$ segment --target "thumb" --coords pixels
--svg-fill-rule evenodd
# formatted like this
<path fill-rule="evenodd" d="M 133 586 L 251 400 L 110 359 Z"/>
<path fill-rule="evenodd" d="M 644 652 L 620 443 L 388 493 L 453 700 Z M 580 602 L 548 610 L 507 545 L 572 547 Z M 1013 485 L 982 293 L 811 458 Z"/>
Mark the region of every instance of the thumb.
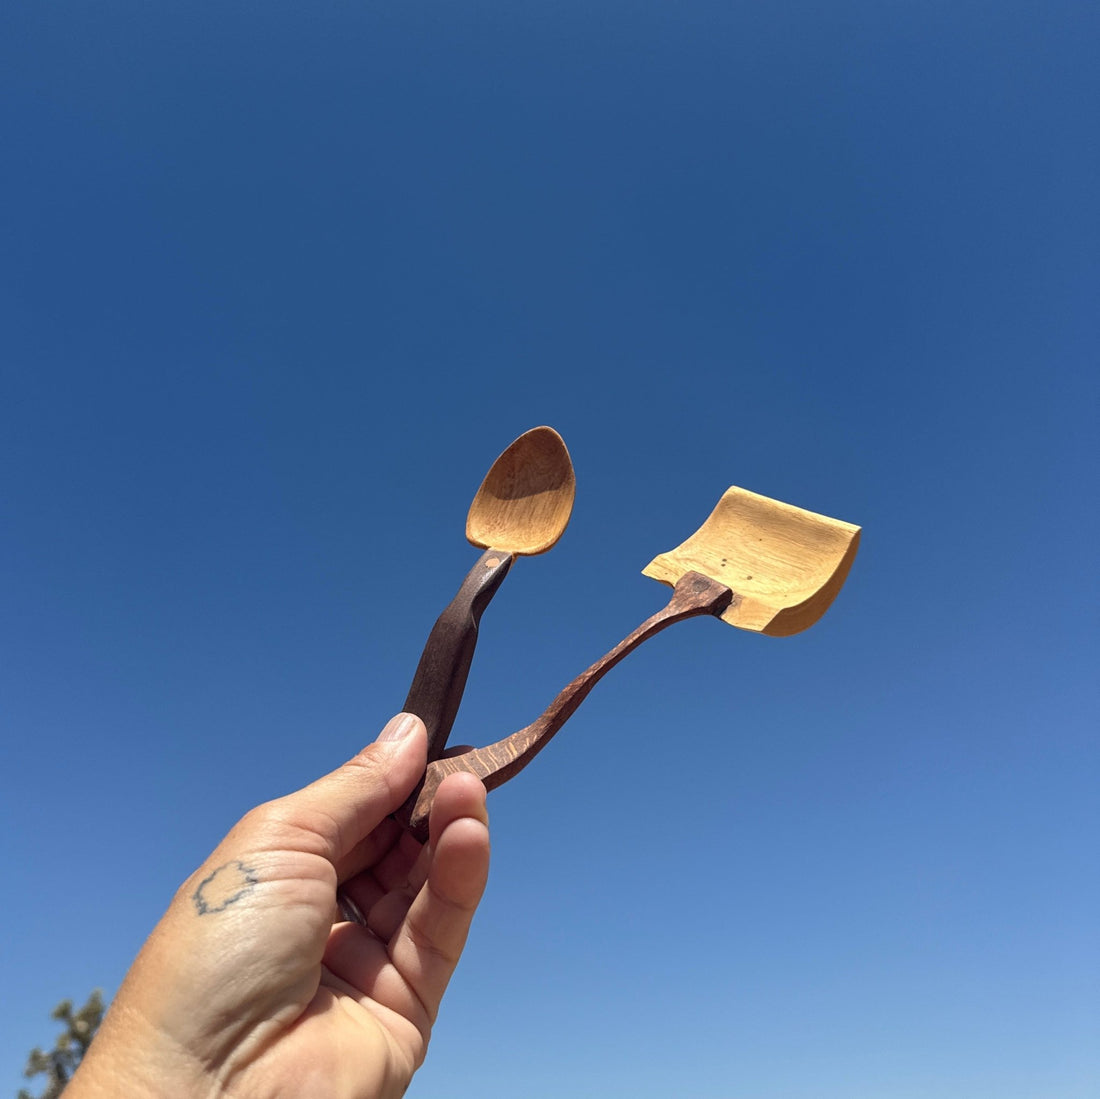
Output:
<path fill-rule="evenodd" d="M 426 770 L 427 733 L 421 719 L 412 714 L 400 713 L 387 723 L 378 738 L 341 767 L 299 791 L 261 807 L 258 812 L 273 816 L 279 823 L 301 834 L 300 847 L 321 855 L 336 865 L 346 856 L 407 798 Z"/>

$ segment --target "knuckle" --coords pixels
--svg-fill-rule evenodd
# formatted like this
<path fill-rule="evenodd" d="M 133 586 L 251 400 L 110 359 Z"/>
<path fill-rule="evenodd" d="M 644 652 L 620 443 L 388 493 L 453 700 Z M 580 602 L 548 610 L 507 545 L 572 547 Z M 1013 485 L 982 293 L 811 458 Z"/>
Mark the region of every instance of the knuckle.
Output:
<path fill-rule="evenodd" d="M 459 958 L 458 952 L 446 949 L 434 939 L 432 935 L 415 919 L 411 918 L 406 921 L 406 930 L 410 941 L 420 955 L 430 959 L 449 969 L 456 968 Z"/>
<path fill-rule="evenodd" d="M 395 793 L 393 782 L 388 769 L 373 750 L 373 745 L 351 759 L 345 766 L 346 770 L 352 775 L 356 781 L 375 788 L 382 788 L 387 796 L 392 797 Z"/>
<path fill-rule="evenodd" d="M 289 813 L 283 799 L 276 799 L 258 805 L 246 813 L 233 831 L 251 838 L 269 842 L 276 841 L 287 833 L 292 826 Z"/>

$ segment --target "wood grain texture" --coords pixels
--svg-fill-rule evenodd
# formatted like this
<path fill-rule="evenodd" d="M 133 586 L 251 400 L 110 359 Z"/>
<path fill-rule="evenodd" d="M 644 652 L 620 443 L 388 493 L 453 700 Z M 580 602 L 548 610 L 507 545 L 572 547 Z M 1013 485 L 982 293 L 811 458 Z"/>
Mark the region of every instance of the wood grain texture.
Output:
<path fill-rule="evenodd" d="M 495 461 L 472 502 L 467 519 L 466 536 L 473 545 L 522 555 L 536 555 L 547 551 L 558 541 L 570 518 L 575 496 L 575 473 L 562 437 L 553 428 L 541 426 L 522 434 Z"/>
<path fill-rule="evenodd" d="M 614 648 L 565 687 L 536 721 L 501 741 L 460 755 L 439 759 L 429 764 L 424 780 L 395 817 L 422 841 L 427 839 L 428 814 L 440 782 L 449 774 L 465 771 L 477 775 L 490 791 L 520 772 L 563 726 L 603 676 L 645 640 L 676 622 L 702 615 L 720 615 L 737 598 L 729 589 L 705 576 L 692 572 L 680 578 L 667 605 L 648 619 Z"/>
<path fill-rule="evenodd" d="M 732 486 L 725 492 L 704 525 L 684 543 L 669 552 L 658 555 L 642 572 L 672 586 L 688 570 L 702 573 L 731 588 L 739 596 L 721 616 L 730 625 L 774 636 L 786 636 L 805 630 L 821 617 L 837 595 L 847 576 L 859 544 L 861 528 Z"/>
<path fill-rule="evenodd" d="M 491 549 L 483 553 L 469 573 L 455 597 L 436 621 L 420 658 L 403 710 L 424 720 L 428 737 L 428 762 L 436 759 L 442 754 L 459 708 L 474 654 L 481 615 L 507 574 L 514 559 L 512 555 Z"/>

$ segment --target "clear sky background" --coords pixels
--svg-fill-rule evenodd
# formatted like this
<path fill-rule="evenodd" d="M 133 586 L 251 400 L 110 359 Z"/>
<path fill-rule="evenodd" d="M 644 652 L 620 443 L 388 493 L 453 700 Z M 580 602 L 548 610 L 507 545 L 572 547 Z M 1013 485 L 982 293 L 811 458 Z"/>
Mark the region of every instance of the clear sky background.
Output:
<path fill-rule="evenodd" d="M 863 525 L 864 543 L 846 588 L 818 626 L 789 640 L 753 636 L 704 618 L 669 629 L 613 672 L 532 768 L 490 798 L 496 842 L 490 887 L 413 1098 L 699 1097 L 703 1099 L 1086 1099 L 1100 1091 L 1097 492 L 1100 8 L 1093 2 L 572 3 L 9 3 L 0 6 L 0 825 L 0 1090 L 15 1092 L 28 1048 L 52 1041 L 51 1006 L 116 985 L 172 893 L 240 813 L 341 763 L 401 705 L 427 631 L 478 553 L 463 540 L 466 506 L 495 455 L 525 428 L 553 424 L 571 447 L 579 484 L 572 526 L 549 556 L 519 561 L 490 610 L 454 739 L 485 744 L 531 721 L 565 683 L 666 600 L 641 567 L 691 534 L 730 483 Z"/>

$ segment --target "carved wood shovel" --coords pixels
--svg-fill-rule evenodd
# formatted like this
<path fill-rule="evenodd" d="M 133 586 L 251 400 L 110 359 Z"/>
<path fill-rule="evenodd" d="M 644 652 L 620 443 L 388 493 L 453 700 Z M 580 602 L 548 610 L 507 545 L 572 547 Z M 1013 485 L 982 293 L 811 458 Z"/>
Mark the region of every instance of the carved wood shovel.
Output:
<path fill-rule="evenodd" d="M 396 817 L 422 840 L 427 838 L 427 817 L 439 783 L 448 774 L 466 770 L 477 775 L 491 790 L 520 772 L 572 715 L 602 676 L 650 636 L 683 619 L 710 614 L 740 628 L 775 636 L 787 636 L 808 628 L 824 614 L 844 583 L 858 548 L 861 528 L 732 486 L 725 492 L 704 525 L 682 545 L 655 558 L 642 572 L 674 587 L 670 602 L 568 685 L 535 722 L 493 745 L 429 763 L 423 782 Z"/>

